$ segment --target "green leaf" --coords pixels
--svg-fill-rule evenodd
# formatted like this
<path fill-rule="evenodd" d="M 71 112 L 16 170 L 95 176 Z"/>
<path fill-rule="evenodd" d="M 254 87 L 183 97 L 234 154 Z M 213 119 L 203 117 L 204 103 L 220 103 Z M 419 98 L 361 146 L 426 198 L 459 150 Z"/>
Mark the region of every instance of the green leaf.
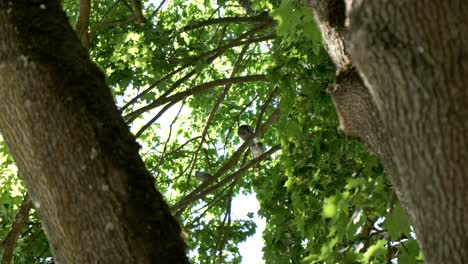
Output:
<path fill-rule="evenodd" d="M 390 236 L 391 239 L 394 240 L 400 239 L 401 235 L 404 235 L 409 236 L 410 230 L 410 224 L 408 219 L 405 213 L 401 207 L 399 203 L 398 203 L 393 210 L 391 214 L 387 217 L 386 218 L 384 223 L 383 226 L 386 230 Z"/>
<path fill-rule="evenodd" d="M 278 21 L 278 25 L 276 30 L 278 35 L 288 35 L 290 32 L 295 30 L 297 26 L 301 21 L 301 14 L 295 4 L 295 1 L 291 0 L 283 0 L 278 8 L 274 9 L 270 14 Z"/>
<path fill-rule="evenodd" d="M 325 218 L 332 218 L 336 215 L 337 211 L 336 196 L 331 196 L 327 198 L 325 198 L 325 204 L 323 208 L 322 215 Z"/>
<path fill-rule="evenodd" d="M 398 256 L 398 264 L 409 264 L 420 263 L 420 261 L 418 261 L 418 257 L 420 253 L 419 245 L 418 245 L 417 241 L 413 240 L 408 240 L 410 241 L 403 242 L 401 246 L 400 247 L 400 252 Z"/>
<path fill-rule="evenodd" d="M 363 256 L 363 260 L 365 263 L 369 263 L 371 258 L 384 255 L 386 251 L 384 247 L 384 245 L 388 242 L 384 240 L 378 240 L 374 245 L 370 246 Z"/>

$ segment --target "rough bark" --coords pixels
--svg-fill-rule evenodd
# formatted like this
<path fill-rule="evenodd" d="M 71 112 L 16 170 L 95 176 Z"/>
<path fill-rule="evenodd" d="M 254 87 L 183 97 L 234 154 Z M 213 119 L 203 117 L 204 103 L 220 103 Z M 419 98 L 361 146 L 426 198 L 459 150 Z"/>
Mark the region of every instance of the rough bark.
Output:
<path fill-rule="evenodd" d="M 337 67 L 337 76 L 335 84 L 328 89 L 338 114 L 341 130 L 348 135 L 360 138 L 379 156 L 388 174 L 392 174 L 395 169 L 391 151 L 388 144 L 386 144 L 387 136 L 382 128 L 382 122 L 374 102 L 369 91 L 352 62 L 346 45 L 345 36 L 347 30 L 346 25 L 346 17 L 345 2 L 338 0 L 331 0 L 321 1 L 309 0 L 305 2 L 309 6 L 312 13 L 322 34 L 323 44 L 331 59 Z"/>
<path fill-rule="evenodd" d="M 316 1 L 308 0 L 324 37 L 324 41 L 332 59 L 337 65 L 339 70 L 337 86 L 331 89 L 334 102 L 340 116 L 340 124 L 346 133 L 362 138 L 379 156 L 409 216 L 425 256 L 426 263 L 468 263 L 468 207 L 468 196 L 464 193 L 468 186 L 468 104 L 468 16 L 468 3 L 463 1 L 372 1 L 361 0 L 347 1 L 346 5 L 349 9 L 345 12 L 341 9 L 334 15 L 337 6 L 344 7 L 342 1 Z M 331 17 L 349 14 L 349 21 L 336 25 Z"/>
<path fill-rule="evenodd" d="M 138 145 L 126 126 L 115 105 L 102 73 L 90 60 L 86 51 L 69 25 L 58 1 L 14 1 L 0 0 L 0 130 L 19 169 L 30 194 L 31 199 L 38 212 L 57 263 L 187 263 L 184 244 L 180 234 L 181 230 L 160 193 L 154 187 L 154 183 L 138 154 Z"/>

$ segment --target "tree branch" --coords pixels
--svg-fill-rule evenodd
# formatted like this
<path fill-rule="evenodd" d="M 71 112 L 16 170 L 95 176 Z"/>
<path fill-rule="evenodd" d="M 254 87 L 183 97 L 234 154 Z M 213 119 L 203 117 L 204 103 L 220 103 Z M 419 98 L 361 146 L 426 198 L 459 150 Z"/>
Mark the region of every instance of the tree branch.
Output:
<path fill-rule="evenodd" d="M 232 86 L 232 83 L 228 83 L 225 87 L 221 93 L 218 97 L 213 107 L 207 120 L 206 124 L 202 133 L 202 139 L 200 144 L 200 148 L 201 148 L 209 127 L 210 126 L 219 107 L 224 100 L 225 98 Z M 231 73 L 230 78 L 234 78 L 241 66 L 243 59 L 244 56 L 247 50 L 249 45 L 247 43 L 243 48 L 240 53 L 233 69 Z"/>
<path fill-rule="evenodd" d="M 134 16 L 136 20 L 140 25 L 143 24 L 144 24 L 145 20 L 142 11 L 142 7 L 141 0 L 131 0 L 132 7 Z"/>
<path fill-rule="evenodd" d="M 155 122 L 169 109 L 175 104 L 176 104 L 176 102 L 172 102 L 164 106 L 164 108 L 159 111 L 154 117 L 139 129 L 137 133 L 136 131 L 135 137 L 140 137 L 143 132 L 147 129 Z"/>
<path fill-rule="evenodd" d="M 28 194 L 26 194 L 21 205 L 20 206 L 13 223 L 11 229 L 6 238 L 2 241 L 2 245 L 3 249 L 2 264 L 6 264 L 10 263 L 13 256 L 14 248 L 15 250 L 17 240 L 21 232 L 21 230 L 27 221 L 29 217 L 29 212 L 32 208 L 32 203 L 30 199 Z"/>
<path fill-rule="evenodd" d="M 165 97 L 161 97 L 151 103 L 132 112 L 124 117 L 128 120 L 135 120 L 139 116 L 145 112 L 149 110 L 153 109 L 166 103 L 170 102 L 174 103 L 180 101 L 189 96 L 196 94 L 198 94 L 215 87 L 228 84 L 235 84 L 249 82 L 255 82 L 262 81 L 266 80 L 266 75 L 248 75 L 250 76 L 236 77 L 216 80 L 206 83 L 197 86 L 191 89 L 181 92 L 175 94 L 171 96 Z"/>
<path fill-rule="evenodd" d="M 172 211 L 177 211 L 179 215 L 191 202 L 187 201 L 198 194 L 199 194 L 213 182 L 219 178 L 236 164 L 237 164 L 245 150 L 250 144 L 254 137 L 248 139 L 236 150 L 228 161 L 214 174 L 212 178 L 206 181 L 201 184 L 194 190 L 188 195 L 181 200 L 172 207 Z M 269 127 L 279 119 L 281 112 L 279 109 L 276 109 L 270 116 L 264 124 L 258 127 L 258 128 L 256 133 L 258 137 L 267 131 Z M 264 158 L 263 154 L 256 159 L 253 159 L 259 161 L 252 164 L 252 161 L 243 166 L 248 166 L 248 168 L 257 164 Z M 195 198 L 192 202 L 196 200 Z"/>
<path fill-rule="evenodd" d="M 84 47 L 88 48 L 89 44 L 89 34 L 88 29 L 90 12 L 91 0 L 80 0 L 79 14 L 78 19 L 76 26 L 76 31 L 79 38 L 81 42 Z"/>
<path fill-rule="evenodd" d="M 277 36 L 273 35 L 269 35 L 242 41 L 242 39 L 250 34 L 242 34 L 228 44 L 224 46 L 219 47 L 207 52 L 202 54 L 195 58 L 190 62 L 182 66 L 171 72 L 151 85 L 149 87 L 133 98 L 122 107 L 121 110 L 122 111 L 129 107 L 129 106 L 133 104 L 140 98 L 150 91 L 157 87 L 160 84 L 168 80 L 175 75 L 180 72 L 187 68 L 196 64 L 196 63 L 206 59 L 208 64 L 221 55 L 226 51 L 231 48 L 247 44 L 261 42 L 273 39 Z M 166 96 L 178 87 L 173 84 L 170 89 L 161 96 Z M 249 32 L 251 35 L 257 32 L 258 28 Z M 190 73 L 190 76 L 194 74 L 195 70 Z"/>
<path fill-rule="evenodd" d="M 93 38 L 96 33 L 96 32 L 104 29 L 109 27 L 125 25 L 135 20 L 136 20 L 136 18 L 134 14 L 133 14 L 126 18 L 113 20 L 107 21 L 102 22 L 95 26 L 95 28 L 92 34 L 91 34 Z"/>
<path fill-rule="evenodd" d="M 181 31 L 188 31 L 192 30 L 211 25 L 221 24 L 236 23 L 255 23 L 270 22 L 274 22 L 272 18 L 265 14 L 261 13 L 262 14 L 255 16 L 243 17 L 237 16 L 239 17 L 226 17 L 211 19 L 206 20 L 194 23 L 192 25 L 188 25 L 182 28 Z"/>
<path fill-rule="evenodd" d="M 167 0 L 162 0 L 164 1 L 161 1 L 158 7 L 152 12 L 151 17 L 152 17 L 158 12 L 159 12 Z"/>
<path fill-rule="evenodd" d="M 106 21 L 101 21 L 95 26 L 93 31 L 91 33 L 89 39 L 93 39 L 97 32 L 106 28 L 116 26 L 125 25 L 133 21 L 137 21 L 140 25 L 144 24 L 145 20 L 143 15 L 142 10 L 141 0 L 131 0 L 131 2 L 132 6 L 128 8 L 131 10 L 132 14 L 130 15 L 126 18 Z M 117 4 L 119 0 L 113 4 L 109 10 L 113 9 Z M 128 6 L 128 5 L 125 0 L 122 2 Z M 104 16 L 108 13 L 107 11 Z M 87 1 L 91 1 L 89 0 L 84 0 Z"/>
<path fill-rule="evenodd" d="M 219 96 L 214 104 L 202 132 L 201 139 L 199 145 L 194 154 L 191 164 L 192 165 L 188 175 L 186 191 L 188 188 L 189 181 L 193 171 L 193 167 L 195 166 L 198 156 L 200 149 L 202 149 L 208 130 L 210 126 L 219 107 L 224 100 L 230 89 L 231 89 L 232 85 L 233 84 L 229 83 L 225 87 Z M 245 54 L 247 50 L 249 45 L 247 43 L 241 51 L 238 57 L 231 73 L 230 78 L 234 78 L 240 68 Z"/>
<path fill-rule="evenodd" d="M 188 195 L 183 199 L 177 203 L 171 208 L 174 213 L 178 216 L 190 204 L 197 200 L 202 199 L 216 190 L 233 180 L 238 178 L 249 169 L 260 163 L 260 162 L 279 150 L 281 147 L 280 145 L 276 145 L 258 157 L 250 161 L 245 165 L 236 171 L 215 184 L 203 190 L 198 191 L 198 188 Z M 215 176 L 219 175 L 219 170 L 214 176 L 214 178 L 218 178 Z M 247 145 L 245 142 L 243 145 Z"/>
<path fill-rule="evenodd" d="M 269 94 L 267 98 L 261 108 L 258 115 L 256 122 L 255 128 L 259 127 L 263 119 L 263 117 L 266 111 L 273 100 L 273 99 L 279 90 L 279 86 L 277 85 L 275 85 L 275 86 Z"/>
<path fill-rule="evenodd" d="M 346 134 L 350 136 L 361 138 L 372 150 L 378 154 L 388 174 L 393 174 L 395 170 L 395 165 L 390 157 L 392 156 L 389 145 L 384 143 L 386 135 L 384 133 L 382 120 L 379 114 L 376 106 L 368 89 L 365 85 L 361 77 L 353 65 L 345 44 L 345 31 L 346 9 L 342 2 L 343 1 L 331 0 L 318 1 L 308 0 L 306 2 L 311 8 L 312 13 L 321 31 L 324 46 L 337 68 L 337 79 L 335 84 L 328 89 L 338 114 L 340 125 L 340 129 Z"/>

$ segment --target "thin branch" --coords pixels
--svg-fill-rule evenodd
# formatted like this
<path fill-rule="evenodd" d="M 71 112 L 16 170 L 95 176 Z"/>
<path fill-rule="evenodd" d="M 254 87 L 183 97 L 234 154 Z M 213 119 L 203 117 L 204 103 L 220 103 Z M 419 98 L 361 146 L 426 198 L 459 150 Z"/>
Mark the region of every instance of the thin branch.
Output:
<path fill-rule="evenodd" d="M 163 0 L 156 9 L 152 12 L 151 17 L 153 17 L 156 13 L 160 11 L 164 4 L 165 4 L 166 0 Z"/>
<path fill-rule="evenodd" d="M 98 31 L 111 27 L 124 25 L 128 24 L 133 21 L 137 21 L 140 25 L 144 24 L 145 20 L 143 15 L 142 12 L 141 0 L 132 0 L 132 7 L 128 6 L 127 2 L 125 1 L 122 2 L 129 7 L 130 11 L 131 9 L 132 14 L 125 18 L 121 19 L 111 20 L 107 21 L 103 21 L 101 20 L 94 28 L 90 35 L 90 39 L 94 39 L 95 36 Z M 121 1 L 117 1 L 109 10 L 113 9 L 116 4 Z M 105 16 L 107 13 L 106 11 Z"/>
<path fill-rule="evenodd" d="M 128 4 L 127 0 L 122 0 L 123 4 L 126 6 L 129 11 L 133 13 L 133 10 L 132 6 Z"/>
<path fill-rule="evenodd" d="M 198 212 L 202 210 L 204 211 L 201 213 L 189 223 L 184 226 L 188 229 L 189 229 L 193 227 L 207 212 L 221 201 L 220 199 L 219 199 L 230 186 L 227 186 L 227 187 L 218 192 L 213 198 L 213 199 L 200 208 L 198 208 L 195 210 L 190 212 L 190 215 L 194 215 Z"/>
<path fill-rule="evenodd" d="M 123 0 L 117 0 L 107 9 L 97 23 L 98 26 L 102 23 L 106 16 Z M 89 29 L 92 31 L 89 33 L 89 37 L 90 43 L 91 43 L 94 38 L 95 35 L 97 30 L 95 28 L 93 29 Z M 125 2 L 124 0 L 123 2 Z"/>
<path fill-rule="evenodd" d="M 190 212 L 190 215 L 193 215 L 197 212 L 203 210 L 201 209 L 206 209 L 189 223 L 186 225 L 184 226 L 188 229 L 192 228 L 194 224 L 198 222 L 211 208 L 219 202 L 221 201 L 220 199 L 221 197 L 227 189 L 232 187 L 232 185 L 228 185 L 230 186 L 227 186 L 223 189 L 218 192 L 210 201 L 200 208 L 198 208 L 195 210 Z"/>
<path fill-rule="evenodd" d="M 229 192 L 227 195 L 227 200 L 228 198 L 226 212 L 223 220 L 222 223 L 219 228 L 222 233 L 220 231 L 219 234 L 218 241 L 215 247 L 215 250 L 218 251 L 218 256 L 219 260 L 218 263 L 221 264 L 223 260 L 223 250 L 225 246 L 229 236 L 230 231 L 229 228 L 231 224 L 231 217 L 232 201 L 232 197 L 233 191 L 235 184 L 236 180 L 231 184 Z M 216 263 L 216 258 L 217 257 L 213 258 L 213 263 Z M 226 221 L 227 219 L 227 224 L 225 225 Z"/>
<path fill-rule="evenodd" d="M 125 25 L 130 23 L 131 22 L 136 20 L 136 16 L 133 14 L 126 18 L 113 20 L 107 21 L 102 22 L 95 26 L 95 28 L 92 34 L 93 38 L 97 31 L 98 31 L 111 27 Z"/>
<path fill-rule="evenodd" d="M 193 75 L 198 74 L 192 82 L 193 85 L 193 81 L 196 80 L 199 74 L 196 69 L 194 69 L 172 84 L 170 88 L 161 95 L 157 100 L 163 98 L 167 97 L 170 93 L 177 89 L 181 84 L 189 80 Z M 132 112 L 124 116 L 124 118 L 128 124 L 134 121 L 139 115 L 132 115 L 135 110 L 134 110 L 132 106 Z M 131 105 L 128 102 L 122 109 L 122 110 L 126 107 Z M 142 94 L 139 94 L 136 98 L 140 96 Z M 148 89 L 145 91 L 149 91 Z"/>
<path fill-rule="evenodd" d="M 256 136 L 259 136 L 265 133 L 269 128 L 272 125 L 277 122 L 282 113 L 281 109 L 277 108 L 269 117 L 263 124 L 257 127 L 255 132 Z"/>
<path fill-rule="evenodd" d="M 221 93 L 218 97 L 210 113 L 204 128 L 202 132 L 201 140 L 197 149 L 194 154 L 194 156 L 191 170 L 189 172 L 189 177 L 187 183 L 186 190 L 188 190 L 190 176 L 196 163 L 198 156 L 199 151 L 202 149 L 206 136 L 216 113 L 232 86 L 231 82 L 230 84 L 227 84 Z M 230 78 L 234 78 L 238 72 L 242 64 L 244 56 L 248 49 L 249 44 L 246 44 L 241 51 L 231 72 Z"/>
<path fill-rule="evenodd" d="M 203 153 L 205 158 L 205 162 L 207 166 L 209 169 L 210 172 L 211 170 L 212 172 L 213 168 L 211 161 L 209 159 L 209 154 L 206 148 L 202 148 Z"/>
<path fill-rule="evenodd" d="M 260 23 L 268 21 L 274 22 L 272 18 L 264 14 L 259 14 L 261 15 L 246 17 L 239 17 L 241 16 L 233 17 L 227 17 L 211 19 L 206 20 L 194 23 L 190 25 L 183 27 L 180 31 L 184 32 L 192 30 L 211 25 L 234 23 Z"/>
<path fill-rule="evenodd" d="M 232 83 L 228 84 L 227 84 L 221 93 L 218 97 L 213 107 L 207 120 L 206 124 L 202 133 L 202 139 L 200 145 L 200 149 L 203 144 L 203 142 L 210 126 L 219 107 L 224 100 L 225 98 L 232 86 Z M 235 76 L 238 72 L 242 64 L 243 59 L 245 54 L 248 50 L 249 44 L 246 44 L 241 51 L 235 64 L 231 73 L 230 78 L 234 78 Z"/>
<path fill-rule="evenodd" d="M 166 105 L 150 120 L 144 125 L 138 131 L 135 135 L 136 138 L 139 138 L 143 132 L 147 129 L 155 122 L 168 110 L 175 104 L 177 103 L 175 102 L 170 102 L 170 103 Z"/>
<path fill-rule="evenodd" d="M 221 29 L 221 33 L 219 35 L 220 37 L 218 41 L 217 40 L 217 45 L 218 47 L 221 46 L 221 42 L 223 41 L 223 36 L 225 36 L 228 26 L 229 25 L 224 25 Z M 217 27 L 216 31 L 214 32 L 213 36 L 210 40 L 210 42 L 214 41 L 214 40 L 216 37 L 220 27 Z"/>
<path fill-rule="evenodd" d="M 122 1 L 125 2 L 125 0 L 124 1 L 122 0 L 118 0 L 114 2 L 104 13 L 100 19 L 99 18 L 98 24 L 101 23 L 108 14 Z"/>
<path fill-rule="evenodd" d="M 198 136 L 194 137 L 188 140 L 175 149 L 166 154 L 166 157 L 172 155 L 178 151 L 179 151 L 191 142 L 196 140 L 200 138 L 201 138 L 201 136 Z"/>
<path fill-rule="evenodd" d="M 167 139 L 164 145 L 163 151 L 160 158 L 158 163 L 161 164 L 165 163 L 164 162 L 164 159 L 166 155 L 165 154 L 167 150 L 167 147 L 172 135 L 173 126 L 181 113 L 184 106 L 184 104 L 181 104 L 181 106 L 178 111 L 178 112 L 171 123 L 169 127 L 169 134 Z M 159 176 L 159 173 L 158 174 Z"/>
<path fill-rule="evenodd" d="M 262 81 L 266 80 L 266 75 L 250 75 L 246 76 L 221 79 L 202 84 L 195 87 L 182 92 L 177 93 L 171 96 L 165 97 L 161 97 L 149 104 L 140 108 L 125 116 L 126 119 L 131 120 L 135 120 L 139 116 L 145 112 L 165 104 L 169 102 L 177 102 L 183 100 L 189 96 L 197 94 L 202 93 L 212 88 L 223 85 L 230 84 L 234 84 L 250 82 L 255 82 Z"/>
<path fill-rule="evenodd" d="M 276 95 L 279 90 L 279 86 L 277 85 L 275 85 L 275 86 L 268 96 L 264 103 L 260 109 L 256 122 L 255 128 L 259 127 L 263 119 L 263 117 L 266 111 L 273 100 L 274 96 Z"/>
<path fill-rule="evenodd" d="M 13 256 L 14 248 L 15 250 L 17 240 L 21 232 L 21 230 L 27 221 L 29 217 L 29 212 L 32 207 L 32 203 L 30 199 L 28 194 L 26 194 L 20 207 L 16 215 L 15 220 L 12 225 L 11 229 L 7 236 L 2 242 L 2 246 L 4 250 L 2 258 L 2 264 L 6 264 L 10 263 Z"/>

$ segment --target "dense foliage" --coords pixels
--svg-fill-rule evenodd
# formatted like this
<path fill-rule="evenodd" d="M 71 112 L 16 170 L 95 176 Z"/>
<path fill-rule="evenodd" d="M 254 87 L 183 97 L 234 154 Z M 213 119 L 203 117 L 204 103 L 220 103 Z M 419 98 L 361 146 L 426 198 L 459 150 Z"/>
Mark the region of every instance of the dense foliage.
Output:
<path fill-rule="evenodd" d="M 255 233 L 254 211 L 245 220 L 232 217 L 231 202 L 237 195 L 255 193 L 261 207 L 258 214 L 266 219 L 267 225 L 263 234 L 265 245 L 263 250 L 265 263 L 391 263 L 415 263 L 423 259 L 404 213 L 400 208 L 377 160 L 362 143 L 340 134 L 335 110 L 325 90 L 334 82 L 335 69 L 320 44 L 320 34 L 307 10 L 299 1 L 289 0 L 147 1 L 141 6 L 145 21 L 138 21 L 134 1 L 104 0 L 92 2 L 87 46 L 92 58 L 104 72 L 116 98 L 117 105 L 142 146 L 141 153 L 148 168 L 155 177 L 157 186 L 183 224 L 193 263 L 241 263 L 238 244 Z M 0 150 L 0 240 L 7 236 L 26 191 L 18 178 L 18 171 L 3 145 Z M 13 263 L 45 263 L 51 255 L 46 239 L 36 215 L 32 212 L 17 241 Z M 252 125 L 267 153 L 252 161 L 248 144 L 237 137 L 237 128 L 244 124 Z M 63 4 L 73 27 L 80 16 L 78 2 L 65 0 Z M 214 176 L 201 183 L 195 176 L 196 171 L 205 171 Z"/>

